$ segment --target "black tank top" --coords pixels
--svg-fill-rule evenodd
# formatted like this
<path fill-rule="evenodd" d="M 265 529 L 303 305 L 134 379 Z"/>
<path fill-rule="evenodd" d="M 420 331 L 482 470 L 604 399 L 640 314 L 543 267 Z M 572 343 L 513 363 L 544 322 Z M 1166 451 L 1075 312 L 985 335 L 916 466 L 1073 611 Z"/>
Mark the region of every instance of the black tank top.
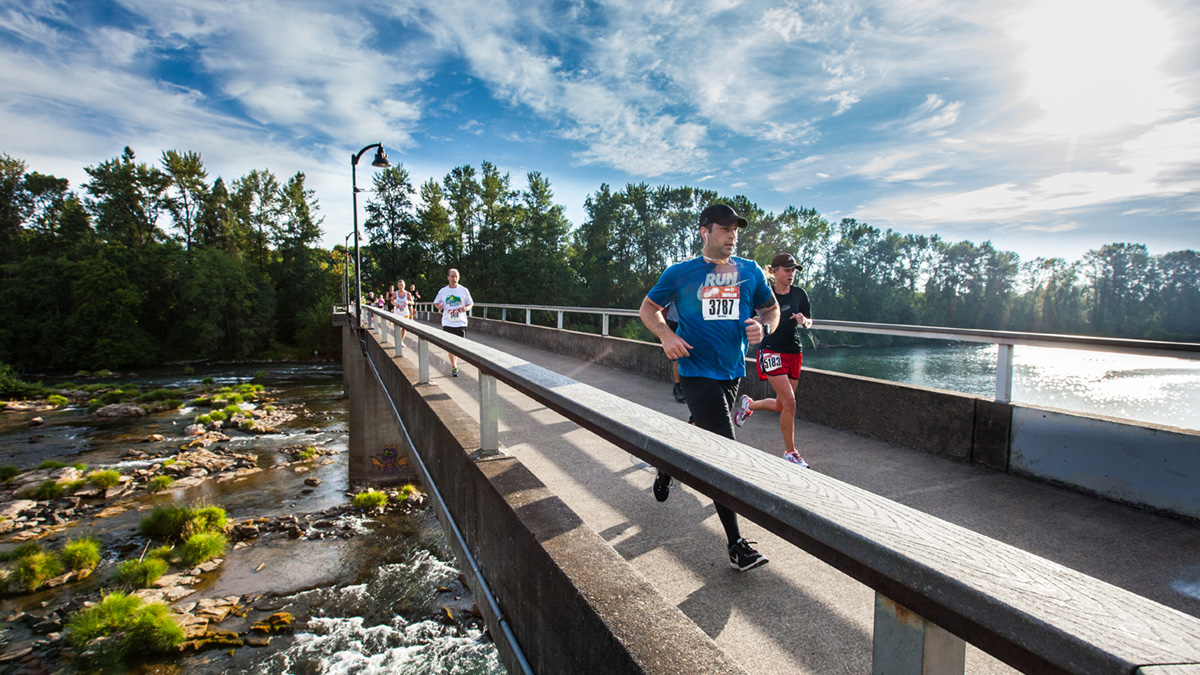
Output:
<path fill-rule="evenodd" d="M 804 289 L 792 286 L 786 294 L 774 293 L 780 307 L 781 317 L 778 327 L 761 343 L 760 348 L 783 353 L 802 353 L 802 347 L 801 338 L 803 329 L 792 315 L 798 312 L 811 319 L 811 309 L 809 297 Z"/>

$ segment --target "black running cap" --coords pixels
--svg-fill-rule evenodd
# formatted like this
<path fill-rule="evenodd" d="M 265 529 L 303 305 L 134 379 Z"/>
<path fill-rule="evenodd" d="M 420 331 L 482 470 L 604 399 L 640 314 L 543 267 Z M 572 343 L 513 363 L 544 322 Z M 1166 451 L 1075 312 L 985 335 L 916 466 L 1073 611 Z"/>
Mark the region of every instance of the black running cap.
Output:
<path fill-rule="evenodd" d="M 741 217 L 732 207 L 722 203 L 717 203 L 709 206 L 700 213 L 699 226 L 704 227 L 715 223 L 727 226 L 735 224 L 740 228 L 747 225 L 746 219 Z"/>
<path fill-rule="evenodd" d="M 783 267 L 788 268 L 801 268 L 800 264 L 791 253 L 784 252 L 776 255 L 772 261 L 770 267 L 775 268 Z"/>

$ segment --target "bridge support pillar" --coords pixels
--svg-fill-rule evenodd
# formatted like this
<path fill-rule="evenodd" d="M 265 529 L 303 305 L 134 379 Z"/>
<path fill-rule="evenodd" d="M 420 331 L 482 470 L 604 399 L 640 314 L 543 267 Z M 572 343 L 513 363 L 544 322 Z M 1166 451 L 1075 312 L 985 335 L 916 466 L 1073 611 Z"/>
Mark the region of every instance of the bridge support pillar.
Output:
<path fill-rule="evenodd" d="M 963 675 L 965 668 L 965 642 L 942 628 L 928 621 L 877 592 L 875 606 L 872 675 Z"/>
<path fill-rule="evenodd" d="M 361 348 L 357 335 L 350 327 L 344 327 L 343 344 L 344 383 L 349 400 L 349 481 L 351 485 L 384 486 L 416 481 L 415 469 L 409 465 L 410 449 L 399 431 L 393 410 Z"/>

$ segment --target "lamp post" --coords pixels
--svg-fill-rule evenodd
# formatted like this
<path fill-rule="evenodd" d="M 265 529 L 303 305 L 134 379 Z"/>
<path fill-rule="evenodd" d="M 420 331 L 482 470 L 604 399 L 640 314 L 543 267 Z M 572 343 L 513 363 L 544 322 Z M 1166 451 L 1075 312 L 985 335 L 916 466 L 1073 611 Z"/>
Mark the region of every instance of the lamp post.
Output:
<path fill-rule="evenodd" d="M 359 191 L 356 184 L 356 166 L 361 156 L 368 150 L 372 148 L 378 148 L 372 166 L 383 168 L 391 166 L 381 142 L 363 147 L 358 153 L 351 155 L 353 197 L 352 197 L 354 213 L 353 217 L 354 229 L 353 233 L 355 244 L 355 283 L 356 305 L 356 324 L 361 327 L 361 260 L 357 211 L 357 195 Z"/>

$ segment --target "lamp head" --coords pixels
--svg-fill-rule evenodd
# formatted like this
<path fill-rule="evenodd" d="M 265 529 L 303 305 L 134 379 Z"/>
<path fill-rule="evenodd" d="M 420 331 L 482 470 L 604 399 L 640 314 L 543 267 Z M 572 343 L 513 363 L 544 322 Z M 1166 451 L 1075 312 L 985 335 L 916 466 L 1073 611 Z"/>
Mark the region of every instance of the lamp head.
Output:
<path fill-rule="evenodd" d="M 383 147 L 381 144 L 378 148 L 374 159 L 372 162 L 372 166 L 383 168 L 386 168 L 391 166 Z"/>

